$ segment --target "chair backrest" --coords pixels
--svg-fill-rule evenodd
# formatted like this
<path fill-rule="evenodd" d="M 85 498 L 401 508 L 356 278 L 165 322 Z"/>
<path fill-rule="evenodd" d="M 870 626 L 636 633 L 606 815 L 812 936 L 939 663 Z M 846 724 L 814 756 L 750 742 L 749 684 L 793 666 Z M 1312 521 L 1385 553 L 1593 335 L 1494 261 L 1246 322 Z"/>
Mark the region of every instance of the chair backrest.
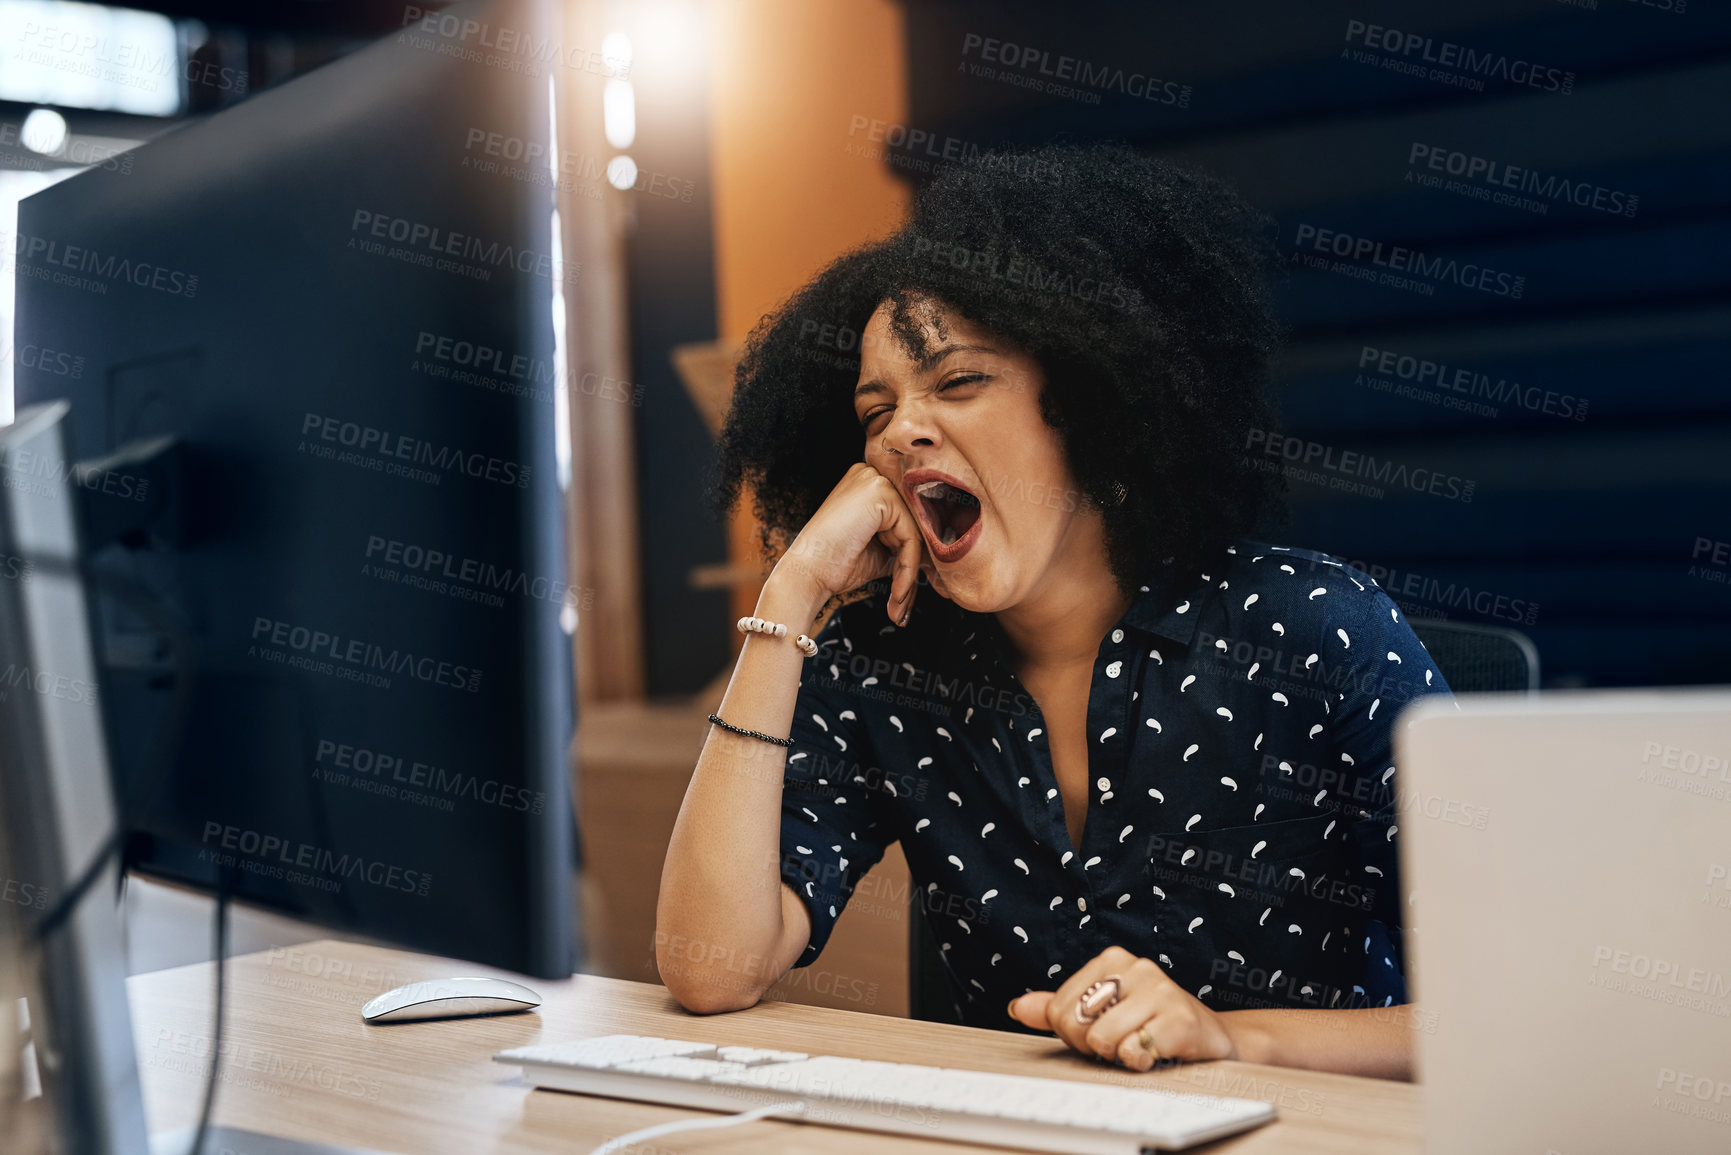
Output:
<path fill-rule="evenodd" d="M 1525 634 L 1510 628 L 1428 619 L 1408 619 L 1408 623 L 1426 649 L 1452 691 L 1462 693 L 1520 691 L 1537 692 L 1539 685 L 1539 656 L 1536 648 Z"/>
<path fill-rule="evenodd" d="M 1426 619 L 1408 621 L 1453 692 L 1460 693 L 1511 691 L 1537 692 L 1539 683 L 1539 657 L 1535 646 L 1525 634 L 1509 628 Z M 941 956 L 917 897 L 910 904 L 910 923 L 908 940 L 910 1017 L 926 1021 L 959 1023 Z"/>

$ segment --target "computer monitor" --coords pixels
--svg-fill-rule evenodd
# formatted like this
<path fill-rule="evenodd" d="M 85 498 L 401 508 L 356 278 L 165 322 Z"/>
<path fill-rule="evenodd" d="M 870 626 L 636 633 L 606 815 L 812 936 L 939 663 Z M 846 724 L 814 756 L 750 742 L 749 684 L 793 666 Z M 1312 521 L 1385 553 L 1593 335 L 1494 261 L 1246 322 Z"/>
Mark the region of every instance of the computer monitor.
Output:
<path fill-rule="evenodd" d="M 576 964 L 572 887 L 576 850 L 568 765 L 574 703 L 556 413 L 555 295 L 568 278 L 553 233 L 551 68 L 530 49 L 548 41 L 549 5 L 527 2 L 461 8 L 418 20 L 360 52 L 136 148 L 127 169 L 91 169 L 21 203 L 16 243 L 17 340 L 68 354 L 79 373 L 22 372 L 19 405 L 69 401 L 73 459 L 131 456 L 134 464 L 84 486 L 90 572 L 130 583 L 179 625 L 177 642 L 155 621 L 97 591 L 95 636 L 126 870 L 208 888 L 229 868 L 232 897 L 346 933 L 538 976 L 569 977 Z M 486 51 L 475 48 L 474 26 L 491 29 Z"/>
<path fill-rule="evenodd" d="M 116 870 L 111 857 L 101 853 L 119 820 L 107 778 L 108 757 L 98 713 L 104 704 L 92 651 L 89 609 L 80 558 L 76 492 L 64 446 L 65 402 L 25 410 L 12 425 L 0 428 L 0 881 L 13 908 L 5 931 L 40 939 L 24 990 L 0 988 L 0 995 L 28 998 L 33 1041 L 61 1151 L 107 1155 L 142 1155 L 146 1151 L 143 1107 L 127 1010 L 120 925 L 111 900 L 77 904 L 55 930 L 43 925 L 62 895 L 97 863 L 90 894 L 112 896 Z M 0 1007 L 12 1016 L 10 997 Z"/>

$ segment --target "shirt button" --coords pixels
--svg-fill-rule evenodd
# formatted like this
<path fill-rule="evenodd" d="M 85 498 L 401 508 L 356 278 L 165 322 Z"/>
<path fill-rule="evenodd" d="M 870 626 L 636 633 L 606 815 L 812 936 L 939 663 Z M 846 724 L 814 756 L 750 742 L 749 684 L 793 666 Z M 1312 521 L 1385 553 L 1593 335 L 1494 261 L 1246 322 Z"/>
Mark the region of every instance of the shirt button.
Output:
<path fill-rule="evenodd" d="M 1079 910 L 1085 912 L 1087 909 L 1087 904 L 1085 898 L 1079 897 L 1077 901 L 1078 907 Z"/>
<path fill-rule="evenodd" d="M 1115 628 L 1111 635 L 1111 640 L 1115 643 L 1121 643 L 1124 638 L 1124 631 L 1120 628 Z"/>

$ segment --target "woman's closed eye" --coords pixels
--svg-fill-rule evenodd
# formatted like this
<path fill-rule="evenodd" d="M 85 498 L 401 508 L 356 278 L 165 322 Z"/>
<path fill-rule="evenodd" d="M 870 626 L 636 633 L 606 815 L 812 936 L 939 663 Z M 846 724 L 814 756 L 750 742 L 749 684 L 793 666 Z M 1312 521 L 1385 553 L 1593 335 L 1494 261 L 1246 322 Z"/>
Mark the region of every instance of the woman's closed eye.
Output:
<path fill-rule="evenodd" d="M 984 382 L 990 379 L 987 374 L 980 373 L 964 373 L 945 380 L 938 385 L 936 392 L 945 393 L 960 387 Z"/>
<path fill-rule="evenodd" d="M 946 394 L 964 387 L 982 383 L 991 379 L 989 375 L 980 373 L 965 373 L 940 381 L 933 390 L 939 394 Z M 879 418 L 887 415 L 893 411 L 894 405 L 881 405 L 868 410 L 861 418 L 862 429 L 869 434 L 873 425 Z"/>

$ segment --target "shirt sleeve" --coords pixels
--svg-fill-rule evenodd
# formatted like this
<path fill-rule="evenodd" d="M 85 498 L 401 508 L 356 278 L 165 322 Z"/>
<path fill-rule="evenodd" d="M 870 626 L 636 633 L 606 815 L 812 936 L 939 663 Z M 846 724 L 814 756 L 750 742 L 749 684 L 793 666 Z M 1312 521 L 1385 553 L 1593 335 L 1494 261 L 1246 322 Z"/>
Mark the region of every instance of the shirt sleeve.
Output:
<path fill-rule="evenodd" d="M 1377 1006 L 1408 1002 L 1402 942 L 1403 908 L 1397 850 L 1399 795 L 1392 749 L 1393 723 L 1404 706 L 1424 695 L 1451 693 L 1440 672 L 1392 599 L 1366 576 L 1360 579 L 1365 593 L 1335 602 L 1323 644 L 1341 653 L 1348 673 L 1330 706 L 1335 715 L 1332 731 L 1341 771 L 1341 807 L 1355 817 L 1353 830 L 1359 849 L 1360 881 L 1372 895 L 1364 941 L 1365 963 L 1362 995 L 1355 991 L 1355 1005 Z"/>
<path fill-rule="evenodd" d="M 792 742 L 784 769 L 781 823 L 781 878 L 802 898 L 810 915 L 811 938 L 794 966 L 807 966 L 818 958 L 857 884 L 881 859 L 890 841 L 891 826 L 883 797 L 868 784 L 882 779 L 882 775 L 867 772 L 874 764 L 859 683 L 845 676 L 853 648 L 838 610 L 815 639 L 820 651 L 805 663 L 790 732 Z"/>

